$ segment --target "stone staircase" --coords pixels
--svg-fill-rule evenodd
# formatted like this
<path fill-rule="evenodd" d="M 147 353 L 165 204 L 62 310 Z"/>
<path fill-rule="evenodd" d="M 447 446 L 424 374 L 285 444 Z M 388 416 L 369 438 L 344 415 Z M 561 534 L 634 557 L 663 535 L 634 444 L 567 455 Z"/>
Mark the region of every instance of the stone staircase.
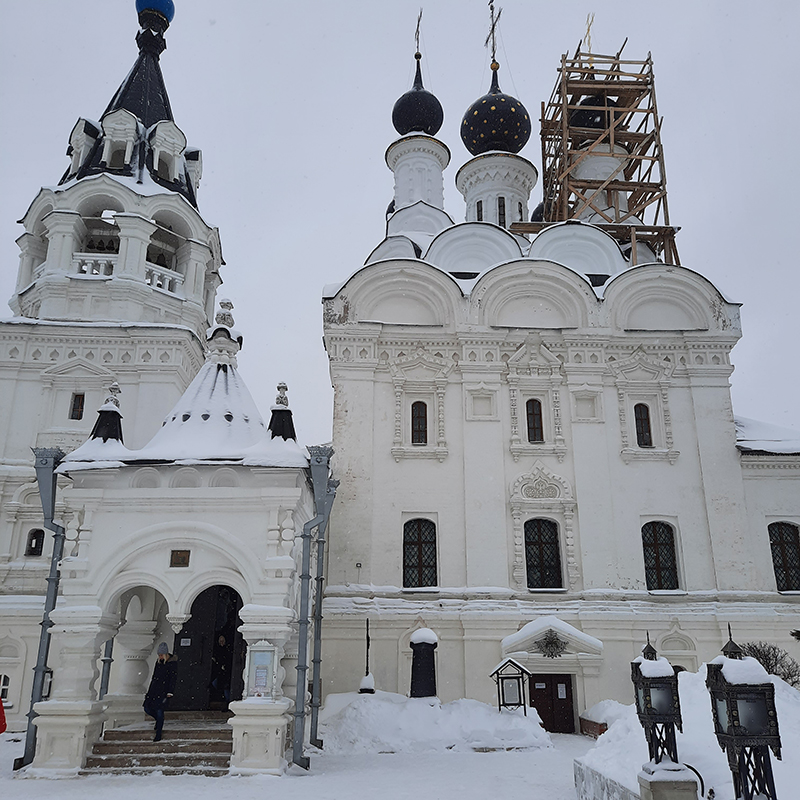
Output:
<path fill-rule="evenodd" d="M 105 731 L 102 738 L 94 746 L 81 773 L 87 775 L 110 774 L 148 774 L 159 772 L 165 775 L 189 774 L 216 777 L 226 775 L 229 771 L 232 748 L 232 728 L 227 723 L 230 712 L 167 712 L 162 741 L 153 742 L 154 724 L 151 720 Z"/>

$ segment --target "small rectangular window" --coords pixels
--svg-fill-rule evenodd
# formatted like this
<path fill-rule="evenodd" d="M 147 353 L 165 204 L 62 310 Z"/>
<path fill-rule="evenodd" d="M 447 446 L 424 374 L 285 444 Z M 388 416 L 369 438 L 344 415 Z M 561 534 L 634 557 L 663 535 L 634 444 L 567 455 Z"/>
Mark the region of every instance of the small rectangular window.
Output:
<path fill-rule="evenodd" d="M 7 704 L 9 693 L 10 681 L 10 677 L 3 673 L 0 677 L 0 697 L 5 704 Z"/>
<path fill-rule="evenodd" d="M 42 555 L 43 551 L 45 536 L 44 530 L 40 529 L 32 529 L 28 534 L 25 552 L 25 557 L 38 557 Z"/>
<path fill-rule="evenodd" d="M 498 197 L 498 226 L 505 228 L 506 226 L 506 211 L 505 198 L 501 196 L 502 197 Z"/>
<path fill-rule="evenodd" d="M 170 558 L 170 568 L 184 568 L 189 567 L 190 557 L 190 550 L 172 550 Z"/>
<path fill-rule="evenodd" d="M 73 393 L 70 408 L 69 418 L 72 420 L 80 420 L 83 418 L 85 402 L 85 393 Z"/>
<path fill-rule="evenodd" d="M 479 199 L 476 204 L 476 211 L 477 221 L 483 221 L 483 202 Z"/>
<path fill-rule="evenodd" d="M 541 401 L 537 399 L 529 399 L 526 404 L 527 430 L 529 442 L 534 443 L 544 442 L 544 436 L 542 406 Z"/>

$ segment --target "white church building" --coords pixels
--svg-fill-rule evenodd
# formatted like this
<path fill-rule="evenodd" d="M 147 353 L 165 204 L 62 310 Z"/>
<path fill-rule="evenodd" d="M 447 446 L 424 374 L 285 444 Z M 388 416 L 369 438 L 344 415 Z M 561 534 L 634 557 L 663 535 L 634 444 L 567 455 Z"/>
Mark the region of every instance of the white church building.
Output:
<path fill-rule="evenodd" d="M 533 128 L 524 104 L 501 91 L 495 62 L 491 89 L 465 112 L 461 133 L 468 152 L 454 179 L 466 202 L 458 214 L 443 209 L 443 175 L 452 151 L 438 138 L 442 106 L 423 86 L 418 53 L 415 86 L 397 102 L 393 118 L 399 137 L 385 153 L 395 184 L 383 239 L 351 276 L 323 290 L 325 344 L 335 393 L 332 470 L 340 485 L 329 524 L 322 635 L 322 693 L 353 691 L 364 668 L 364 630 L 370 620 L 371 670 L 378 689 L 406 694 L 410 683 L 412 632 L 424 627 L 437 633 L 438 697 L 495 701 L 490 671 L 507 655 L 530 671 L 531 700 L 550 731 L 575 731 L 581 711 L 606 698 L 630 701 L 630 665 L 647 637 L 673 664 L 693 671 L 718 653 L 732 624 L 738 640 L 785 641 L 800 612 L 800 435 L 734 419 L 730 395 L 731 351 L 741 335 L 739 307 L 702 276 L 702 265 L 680 265 L 666 209 L 666 189 L 649 62 L 635 62 L 641 79 L 624 82 L 602 56 L 564 60 L 542 124 L 544 203 L 530 215 L 529 202 L 541 170 L 520 154 Z M 284 386 L 265 421 L 245 385 L 235 359 L 243 344 L 228 300 L 217 301 L 222 257 L 219 235 L 197 210 L 203 159 L 174 121 L 159 65 L 171 1 L 140 2 L 139 58 L 98 121 L 80 118 L 69 136 L 69 166 L 58 187 L 41 189 L 25 213 L 13 317 L 0 321 L 0 690 L 11 728 L 22 731 L 27 721 L 53 539 L 44 526 L 31 448 L 62 448 L 55 512 L 67 539 L 51 636 L 52 691 L 38 707 L 35 769 L 46 775 L 80 770 L 101 731 L 142 719 L 141 704 L 158 642 L 167 640 L 182 665 L 174 708 L 194 712 L 231 708 L 234 733 L 233 771 L 281 771 L 297 683 L 301 532 L 318 517 L 306 448 L 296 443 Z M 259 692 L 249 683 L 248 653 L 262 647 L 273 653 L 271 685 Z M 230 673 L 224 696 L 216 692 L 210 656 L 221 639 L 227 641 Z M 107 694 L 100 695 L 101 655 L 107 640 L 115 641 Z"/>

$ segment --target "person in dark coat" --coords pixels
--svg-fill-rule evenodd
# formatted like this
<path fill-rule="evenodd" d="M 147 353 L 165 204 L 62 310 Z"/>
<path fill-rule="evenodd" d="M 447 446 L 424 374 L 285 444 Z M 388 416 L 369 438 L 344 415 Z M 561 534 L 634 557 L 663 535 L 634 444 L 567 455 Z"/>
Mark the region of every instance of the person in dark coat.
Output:
<path fill-rule="evenodd" d="M 154 667 L 152 678 L 143 705 L 145 713 L 155 719 L 155 735 L 153 741 L 157 742 L 161 740 L 164 721 L 164 714 L 175 688 L 177 673 L 177 658 L 169 652 L 168 645 L 163 642 L 158 645 L 157 652 L 158 658 Z"/>

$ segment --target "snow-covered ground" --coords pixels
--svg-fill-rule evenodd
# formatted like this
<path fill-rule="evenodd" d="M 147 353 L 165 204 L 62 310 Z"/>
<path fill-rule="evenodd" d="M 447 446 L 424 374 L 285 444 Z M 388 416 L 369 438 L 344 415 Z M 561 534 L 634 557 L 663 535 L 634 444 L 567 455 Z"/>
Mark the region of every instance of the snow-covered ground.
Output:
<path fill-rule="evenodd" d="M 681 672 L 679 676 L 679 689 L 684 732 L 677 734 L 678 755 L 682 761 L 695 767 L 703 777 L 706 791 L 713 786 L 717 800 L 733 800 L 733 788 L 726 755 L 719 747 L 714 733 L 709 695 L 705 685 L 706 668 L 704 664 L 698 673 Z M 612 701 L 604 701 L 589 712 L 593 719 L 600 717 L 610 725 L 608 731 L 599 738 L 596 746 L 582 759 L 584 763 L 630 789 L 638 792 L 637 774 L 649 757 L 645 739 L 633 705 L 628 706 Z M 777 795 L 780 800 L 800 800 L 798 781 L 800 758 L 800 692 L 774 676 L 768 676 L 754 660 L 748 658 L 741 662 L 727 662 L 735 667 L 756 669 L 748 679 L 755 683 L 772 682 L 775 686 L 775 700 L 782 746 L 782 761 L 772 758 Z M 727 679 L 735 681 L 735 677 L 726 674 Z"/>
<path fill-rule="evenodd" d="M 13 758 L 22 753 L 22 743 L 9 741 L 20 736 L 5 734 L 0 737 L 0 797 L 4 800 L 113 800 L 139 800 L 161 796 L 190 797 L 194 800 L 258 800 L 269 797 L 285 800 L 375 800 L 406 800 L 410 797 L 425 797 L 440 800 L 484 800 L 488 797 L 546 798 L 550 800 L 576 800 L 573 779 L 573 760 L 585 753 L 595 743 L 586 737 L 553 734 L 553 746 L 530 750 L 480 753 L 452 752 L 338 755 L 311 752 L 311 769 L 307 773 L 293 766 L 284 777 L 217 778 L 149 776 L 141 777 L 91 777 L 60 781 L 15 779 L 10 776 Z"/>

